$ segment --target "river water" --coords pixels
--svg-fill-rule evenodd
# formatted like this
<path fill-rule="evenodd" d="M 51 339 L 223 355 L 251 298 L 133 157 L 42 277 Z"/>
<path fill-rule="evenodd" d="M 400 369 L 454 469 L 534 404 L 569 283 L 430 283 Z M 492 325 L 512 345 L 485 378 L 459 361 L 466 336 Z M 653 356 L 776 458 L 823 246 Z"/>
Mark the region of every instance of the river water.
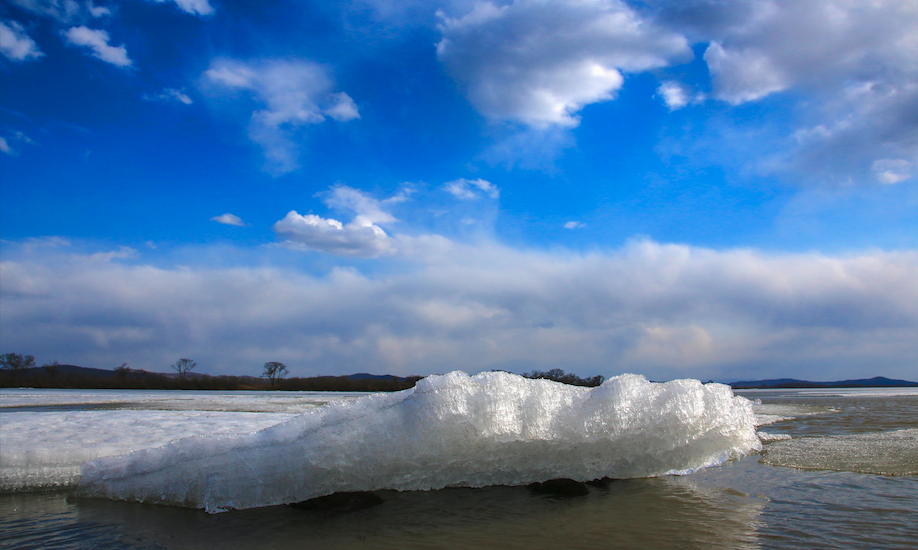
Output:
<path fill-rule="evenodd" d="M 0 548 L 134 548 L 139 549 L 322 548 L 915 548 L 918 532 L 918 390 L 857 390 L 780 390 L 736 392 L 754 401 L 764 451 L 685 475 L 608 481 L 591 485 L 587 496 L 564 498 L 536 493 L 525 487 L 450 488 L 434 491 L 376 491 L 384 503 L 370 508 L 313 510 L 276 506 L 209 514 L 200 510 L 71 496 L 70 488 L 53 490 L 53 482 L 40 491 L 0 493 Z M 74 463 L 165 442 L 179 425 L 205 433 L 244 431 L 276 424 L 342 395 L 298 394 L 183 393 L 179 399 L 161 392 L 85 392 L 45 390 L 3 390 L 0 394 L 0 455 L 8 492 L 24 457 L 45 461 L 44 470 L 29 474 L 71 484 Z M 54 457 L 42 456 L 39 447 L 52 445 L 58 450 Z M 136 433 L 124 434 L 130 424 Z"/>

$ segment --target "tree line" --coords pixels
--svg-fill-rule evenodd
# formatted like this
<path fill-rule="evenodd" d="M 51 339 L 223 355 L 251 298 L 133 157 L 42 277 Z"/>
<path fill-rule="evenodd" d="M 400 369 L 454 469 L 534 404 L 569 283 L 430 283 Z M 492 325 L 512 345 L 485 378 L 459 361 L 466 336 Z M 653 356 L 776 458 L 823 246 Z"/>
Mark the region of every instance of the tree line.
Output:
<path fill-rule="evenodd" d="M 8 353 L 0 355 L 0 387 L 17 387 L 91 389 L 152 389 L 324 391 L 358 391 L 375 392 L 398 391 L 413 387 L 422 376 L 398 377 L 394 376 L 374 377 L 334 376 L 288 377 L 289 369 L 282 362 L 265 362 L 260 377 L 198 374 L 192 372 L 198 365 L 193 359 L 181 358 L 169 366 L 179 376 L 172 376 L 130 368 L 126 362 L 110 371 L 99 369 L 86 369 L 70 365 L 61 365 L 56 361 L 37 367 L 33 356 Z M 546 379 L 567 384 L 588 387 L 599 386 L 606 379 L 600 375 L 584 378 L 557 368 L 546 371 L 532 370 L 521 375 L 533 379 Z"/>
<path fill-rule="evenodd" d="M 62 365 L 56 361 L 37 367 L 33 356 L 13 353 L 0 354 L 0 387 L 17 387 L 86 389 L 247 390 L 319 391 L 363 391 L 370 392 L 399 391 L 413 387 L 422 376 L 366 378 L 355 378 L 344 376 L 287 377 L 289 370 L 282 362 L 268 362 L 264 364 L 261 377 L 198 374 L 192 372 L 198 365 L 193 359 L 181 358 L 169 366 L 179 376 L 172 376 L 130 368 L 126 362 L 110 371 L 102 369 L 87 369 L 70 365 Z"/>

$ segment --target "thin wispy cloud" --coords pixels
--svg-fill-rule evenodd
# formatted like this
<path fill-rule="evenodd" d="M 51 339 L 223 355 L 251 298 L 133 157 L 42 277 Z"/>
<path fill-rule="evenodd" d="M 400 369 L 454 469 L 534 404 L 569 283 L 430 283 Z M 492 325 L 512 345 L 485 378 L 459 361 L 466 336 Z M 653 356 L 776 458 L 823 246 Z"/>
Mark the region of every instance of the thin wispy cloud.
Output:
<path fill-rule="evenodd" d="M 131 67 L 133 63 L 127 54 L 126 48 L 123 44 L 119 46 L 111 46 L 109 33 L 105 30 L 91 29 L 84 26 L 70 28 L 62 33 L 68 44 L 88 49 L 91 55 L 107 63 L 124 68 Z"/>
<path fill-rule="evenodd" d="M 264 107 L 252 112 L 248 128 L 249 137 L 261 146 L 266 158 L 264 169 L 271 174 L 280 175 L 299 169 L 299 148 L 295 138 L 297 129 L 322 122 L 328 117 L 340 123 L 360 118 L 357 108 L 350 96 L 343 92 L 334 92 L 334 84 L 326 68 L 311 61 L 270 60 L 250 62 L 221 58 L 213 61 L 204 76 L 209 83 L 225 89 L 249 92 Z"/>
<path fill-rule="evenodd" d="M 185 93 L 184 89 L 163 88 L 163 89 L 159 94 L 153 95 L 143 95 L 144 99 L 151 101 L 176 102 L 187 105 L 191 105 L 194 101 Z"/>
<path fill-rule="evenodd" d="M 461 178 L 444 184 L 444 189 L 452 195 L 462 200 L 474 200 L 486 197 L 493 199 L 498 199 L 500 195 L 499 189 L 493 184 L 480 178 L 473 180 Z"/>
<path fill-rule="evenodd" d="M 204 16 L 213 14 L 215 10 L 210 4 L 208 0 L 153 0 L 159 3 L 172 2 L 181 10 L 190 14 Z"/>

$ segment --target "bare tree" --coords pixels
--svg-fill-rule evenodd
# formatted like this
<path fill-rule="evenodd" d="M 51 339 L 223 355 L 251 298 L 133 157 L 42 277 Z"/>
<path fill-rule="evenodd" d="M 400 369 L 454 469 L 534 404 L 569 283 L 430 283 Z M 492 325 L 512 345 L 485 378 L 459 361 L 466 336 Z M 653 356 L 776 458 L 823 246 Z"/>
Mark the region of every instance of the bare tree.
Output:
<path fill-rule="evenodd" d="M 124 362 L 119 366 L 114 369 L 115 373 L 118 378 L 123 379 L 127 377 L 131 370 L 128 366 L 128 363 Z"/>
<path fill-rule="evenodd" d="M 283 363 L 277 362 L 266 362 L 264 365 L 263 375 L 262 376 L 269 379 L 272 387 L 274 387 L 277 379 L 282 378 L 288 373 L 288 369 Z"/>
<path fill-rule="evenodd" d="M 7 370 L 17 371 L 35 367 L 34 357 L 31 355 L 24 355 L 13 353 L 8 353 L 0 355 L 0 368 Z"/>
<path fill-rule="evenodd" d="M 180 358 L 175 364 L 171 365 L 171 368 L 177 371 L 181 379 L 185 378 L 187 373 L 193 370 L 196 366 L 196 362 L 190 359 L 186 358 Z"/>

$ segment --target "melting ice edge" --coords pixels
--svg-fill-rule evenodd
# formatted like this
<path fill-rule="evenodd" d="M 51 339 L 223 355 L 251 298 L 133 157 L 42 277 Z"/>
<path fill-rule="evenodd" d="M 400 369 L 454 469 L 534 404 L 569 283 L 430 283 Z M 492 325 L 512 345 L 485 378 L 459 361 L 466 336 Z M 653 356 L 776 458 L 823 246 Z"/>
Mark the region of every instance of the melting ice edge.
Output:
<path fill-rule="evenodd" d="M 414 388 L 396 393 L 370 395 L 348 402 L 335 402 L 272 427 L 248 435 L 193 437 L 118 457 L 101 458 L 84 464 L 77 495 L 198 508 L 216 512 L 297 502 L 341 491 L 426 490 L 455 486 L 519 485 L 561 477 L 584 481 L 605 477 L 630 478 L 686 473 L 761 449 L 751 403 L 724 385 L 688 380 L 652 384 L 642 376 L 628 374 L 612 378 L 597 388 L 582 388 L 500 372 L 483 373 L 475 376 L 457 372 L 423 379 Z"/>

